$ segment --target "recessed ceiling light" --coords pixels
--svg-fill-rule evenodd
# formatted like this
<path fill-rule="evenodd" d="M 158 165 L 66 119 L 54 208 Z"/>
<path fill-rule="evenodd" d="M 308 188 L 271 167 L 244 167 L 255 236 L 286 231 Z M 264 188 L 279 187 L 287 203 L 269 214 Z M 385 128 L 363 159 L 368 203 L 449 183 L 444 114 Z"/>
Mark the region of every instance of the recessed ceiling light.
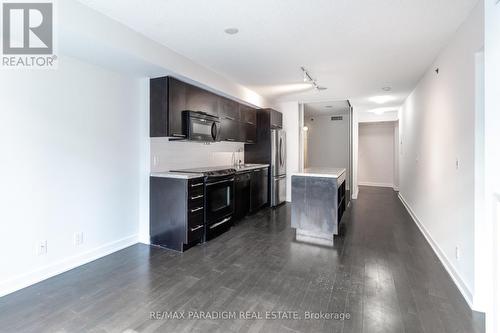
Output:
<path fill-rule="evenodd" d="M 224 31 L 226 34 L 233 35 L 238 33 L 239 31 L 239 29 L 233 27 L 231 28 L 226 28 Z"/>
<path fill-rule="evenodd" d="M 396 99 L 394 96 L 388 95 L 383 95 L 379 96 L 374 96 L 370 98 L 369 99 L 369 100 L 378 104 L 383 104 Z"/>
<path fill-rule="evenodd" d="M 325 108 L 331 108 L 334 106 L 330 105 L 326 105 Z"/>
<path fill-rule="evenodd" d="M 382 90 L 388 92 L 392 90 L 392 88 L 388 86 L 387 87 L 383 87 Z"/>

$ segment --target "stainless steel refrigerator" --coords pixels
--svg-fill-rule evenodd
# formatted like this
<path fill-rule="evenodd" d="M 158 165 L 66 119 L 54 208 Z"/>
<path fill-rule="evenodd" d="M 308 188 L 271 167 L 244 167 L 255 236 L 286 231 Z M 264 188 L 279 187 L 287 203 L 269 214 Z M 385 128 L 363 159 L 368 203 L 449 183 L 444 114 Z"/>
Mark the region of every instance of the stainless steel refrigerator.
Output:
<path fill-rule="evenodd" d="M 270 165 L 268 178 L 269 180 L 268 188 L 269 206 L 274 207 L 286 201 L 286 136 L 283 127 L 283 115 L 278 111 L 271 109 L 257 109 L 257 122 L 256 126 L 257 138 L 255 144 L 245 144 L 245 163 L 264 163 Z"/>
<path fill-rule="evenodd" d="M 286 198 L 286 132 L 281 129 L 271 129 L 271 182 L 270 205 L 273 207 L 285 202 Z"/>

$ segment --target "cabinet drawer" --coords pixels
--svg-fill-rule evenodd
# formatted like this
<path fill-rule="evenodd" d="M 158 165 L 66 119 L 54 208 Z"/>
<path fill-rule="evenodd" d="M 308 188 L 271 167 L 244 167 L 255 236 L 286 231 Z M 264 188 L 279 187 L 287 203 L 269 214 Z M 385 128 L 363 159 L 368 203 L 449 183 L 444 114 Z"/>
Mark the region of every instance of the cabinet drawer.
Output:
<path fill-rule="evenodd" d="M 188 192 L 194 191 L 197 190 L 203 190 L 204 186 L 204 182 L 203 178 L 197 178 L 193 179 L 190 179 L 188 182 Z"/>
<path fill-rule="evenodd" d="M 203 210 L 204 204 L 204 198 L 203 197 L 193 200 L 189 200 L 188 203 L 188 210 L 189 214 L 192 214 Z M 194 197 L 198 197 L 200 196 L 196 196 Z M 194 212 L 191 211 L 195 210 L 194 211 Z M 198 209 L 201 208 L 203 209 Z"/>
<path fill-rule="evenodd" d="M 191 243 L 195 241 L 200 240 L 203 238 L 204 232 L 204 225 L 205 224 L 202 223 L 191 226 L 188 226 L 188 228 L 186 236 L 186 243 Z"/>
<path fill-rule="evenodd" d="M 188 201 L 196 200 L 205 198 L 204 197 L 204 188 L 203 186 L 199 186 L 188 190 Z"/>
<path fill-rule="evenodd" d="M 200 203 L 191 205 L 189 205 L 188 210 L 188 220 L 190 220 L 197 217 L 200 214 L 203 219 L 204 207 L 203 202 Z"/>

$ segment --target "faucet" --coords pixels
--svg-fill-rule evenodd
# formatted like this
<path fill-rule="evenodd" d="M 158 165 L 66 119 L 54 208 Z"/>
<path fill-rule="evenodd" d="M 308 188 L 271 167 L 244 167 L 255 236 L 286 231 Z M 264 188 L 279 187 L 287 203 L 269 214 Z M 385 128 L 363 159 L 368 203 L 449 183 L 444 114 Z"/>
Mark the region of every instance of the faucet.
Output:
<path fill-rule="evenodd" d="M 238 167 L 241 167 L 242 162 L 241 157 L 241 155 L 242 149 L 240 148 L 239 147 L 237 152 L 238 154 Z"/>

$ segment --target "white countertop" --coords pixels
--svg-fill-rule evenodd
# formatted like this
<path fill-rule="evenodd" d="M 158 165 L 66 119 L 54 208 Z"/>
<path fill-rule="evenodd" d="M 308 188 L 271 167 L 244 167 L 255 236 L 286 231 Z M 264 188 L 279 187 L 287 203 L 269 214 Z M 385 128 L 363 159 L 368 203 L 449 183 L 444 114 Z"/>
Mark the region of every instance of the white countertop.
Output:
<path fill-rule="evenodd" d="M 201 174 L 193 173 L 172 172 L 165 171 L 167 172 L 154 172 L 149 175 L 152 177 L 170 178 L 183 179 L 190 179 L 204 177 L 204 175 L 200 173 Z"/>
<path fill-rule="evenodd" d="M 229 168 L 233 168 L 235 169 L 237 173 L 260 168 L 269 167 L 269 164 L 244 164 L 239 167 L 227 167 Z"/>
<path fill-rule="evenodd" d="M 166 171 L 162 172 L 153 172 L 149 175 L 152 177 L 172 178 L 181 179 L 191 179 L 195 178 L 204 177 L 203 173 L 192 173 L 172 171 Z M 239 167 L 231 166 L 225 166 L 211 167 L 211 169 L 216 170 L 228 169 L 232 168 L 236 170 L 237 173 L 245 172 L 251 170 L 260 168 L 269 167 L 269 164 L 243 164 Z"/>
<path fill-rule="evenodd" d="M 334 178 L 338 178 L 342 176 L 345 172 L 347 170 L 344 168 L 329 168 L 317 167 L 313 167 L 311 168 L 307 168 L 306 170 L 305 168 L 303 172 L 292 173 L 292 176 L 304 176 L 313 177 Z"/>

